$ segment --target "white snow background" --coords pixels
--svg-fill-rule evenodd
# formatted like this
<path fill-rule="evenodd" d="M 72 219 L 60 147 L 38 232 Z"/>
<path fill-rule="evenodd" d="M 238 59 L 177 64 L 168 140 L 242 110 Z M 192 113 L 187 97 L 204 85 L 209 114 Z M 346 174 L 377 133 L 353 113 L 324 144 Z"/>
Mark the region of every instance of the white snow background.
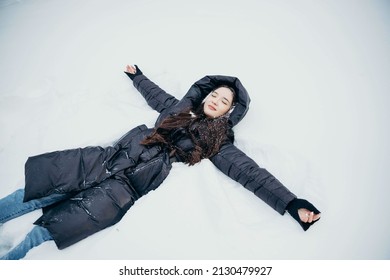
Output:
<path fill-rule="evenodd" d="M 48 242 L 30 251 L 25 259 L 338 259 L 390 259 L 389 153 L 390 33 L 390 3 L 384 0 L 360 1 L 325 0 L 229 1 L 198 0 L 194 1 L 60 0 L 0 0 L 0 198 L 24 186 L 24 164 L 28 156 L 59 150 L 96 145 L 107 146 L 138 124 L 153 125 L 158 115 L 146 103 L 123 72 L 126 64 L 137 64 L 150 79 L 178 98 L 182 97 L 194 82 L 206 75 L 216 74 L 237 76 L 249 92 L 252 102 L 248 114 L 235 129 L 237 146 L 273 174 L 298 196 L 309 200 L 322 211 L 322 219 L 306 232 L 287 214 L 282 216 L 240 185 L 221 173 L 207 159 L 192 168 L 176 163 L 166 181 L 155 191 L 140 199 L 119 223 L 63 250 L 58 250 L 53 242 Z M 0 229 L 0 240 L 3 250 L 20 242 L 40 215 L 40 209 L 3 225 Z"/>

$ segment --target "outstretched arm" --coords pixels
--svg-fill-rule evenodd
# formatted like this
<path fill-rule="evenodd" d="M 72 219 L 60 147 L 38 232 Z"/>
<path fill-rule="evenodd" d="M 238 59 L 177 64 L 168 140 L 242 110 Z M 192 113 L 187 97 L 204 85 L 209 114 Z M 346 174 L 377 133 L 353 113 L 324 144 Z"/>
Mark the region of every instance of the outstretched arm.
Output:
<path fill-rule="evenodd" d="M 231 178 L 244 186 L 282 215 L 284 214 L 286 210 L 290 213 L 293 218 L 298 221 L 305 231 L 316 221 L 320 218 L 320 212 L 311 204 L 305 200 L 299 199 L 278 180 L 270 173 L 266 169 L 262 168 L 254 161 L 243 152 L 231 143 L 227 143 L 221 147 L 219 153 L 210 158 L 214 165 Z"/>
<path fill-rule="evenodd" d="M 148 79 L 137 66 L 127 65 L 126 67 L 125 74 L 132 80 L 135 87 L 141 94 L 147 102 L 149 106 L 160 113 L 166 109 L 177 104 L 178 100 L 173 96 L 167 93 L 158 86 Z"/>

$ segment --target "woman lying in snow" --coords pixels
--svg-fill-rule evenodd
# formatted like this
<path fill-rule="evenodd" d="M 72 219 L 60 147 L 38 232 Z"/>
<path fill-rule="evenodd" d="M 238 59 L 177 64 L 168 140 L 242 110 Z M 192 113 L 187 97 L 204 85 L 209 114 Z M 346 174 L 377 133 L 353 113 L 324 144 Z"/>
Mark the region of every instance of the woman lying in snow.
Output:
<path fill-rule="evenodd" d="M 19 259 L 24 257 L 30 249 L 52 239 L 61 250 L 103 229 L 118 223 L 135 201 L 160 185 L 168 175 L 174 162 L 182 162 L 191 166 L 205 159 L 210 159 L 217 168 L 255 194 L 283 216 L 286 211 L 306 230 L 320 218 L 320 212 L 308 201 L 298 198 L 265 169 L 260 167 L 250 158 L 234 145 L 234 134 L 232 128 L 246 116 L 250 101 L 249 95 L 238 78 L 227 76 L 206 76 L 193 84 L 185 96 L 180 100 L 167 93 L 147 78 L 137 66 L 127 66 L 125 72 L 150 106 L 160 113 L 154 128 L 141 125 L 131 130 L 111 146 L 105 148 L 99 147 L 90 147 L 51 152 L 28 158 L 25 167 L 25 187 L 0 200 L 0 223 L 4 223 L 12 219 L 37 209 L 43 208 L 43 214 L 34 224 L 36 225 L 23 241 L 0 259 Z"/>

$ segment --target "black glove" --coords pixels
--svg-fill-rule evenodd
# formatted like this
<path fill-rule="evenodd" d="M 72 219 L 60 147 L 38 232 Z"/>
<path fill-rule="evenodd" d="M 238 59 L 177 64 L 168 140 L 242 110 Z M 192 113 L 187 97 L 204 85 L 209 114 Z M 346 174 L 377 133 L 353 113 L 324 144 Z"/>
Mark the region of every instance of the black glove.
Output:
<path fill-rule="evenodd" d="M 321 213 L 318 209 L 314 207 L 311 203 L 306 200 L 297 198 L 293 200 L 287 205 L 286 209 L 293 218 L 300 224 L 304 231 L 305 231 L 319 219 L 310 223 L 305 223 L 300 220 L 298 213 L 298 209 L 303 208 L 304 208 L 312 212 L 314 212 L 314 214 L 318 214 Z"/>
<path fill-rule="evenodd" d="M 125 75 L 126 73 L 128 77 L 132 80 L 137 76 L 141 75 L 143 74 L 141 70 L 139 69 L 137 65 L 134 65 L 136 69 L 136 72 L 133 74 L 129 73 L 125 71 Z"/>

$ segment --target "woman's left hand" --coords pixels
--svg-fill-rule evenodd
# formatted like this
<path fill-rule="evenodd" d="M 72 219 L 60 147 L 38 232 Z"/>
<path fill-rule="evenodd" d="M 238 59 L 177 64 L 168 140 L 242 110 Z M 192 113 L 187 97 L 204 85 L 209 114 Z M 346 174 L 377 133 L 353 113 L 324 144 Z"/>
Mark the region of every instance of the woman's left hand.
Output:
<path fill-rule="evenodd" d="M 298 208 L 298 214 L 301 221 L 305 223 L 311 223 L 317 220 L 321 217 L 321 213 L 315 214 L 313 213 L 315 212 L 309 211 L 310 210 L 304 208 L 300 208 L 299 210 Z"/>

